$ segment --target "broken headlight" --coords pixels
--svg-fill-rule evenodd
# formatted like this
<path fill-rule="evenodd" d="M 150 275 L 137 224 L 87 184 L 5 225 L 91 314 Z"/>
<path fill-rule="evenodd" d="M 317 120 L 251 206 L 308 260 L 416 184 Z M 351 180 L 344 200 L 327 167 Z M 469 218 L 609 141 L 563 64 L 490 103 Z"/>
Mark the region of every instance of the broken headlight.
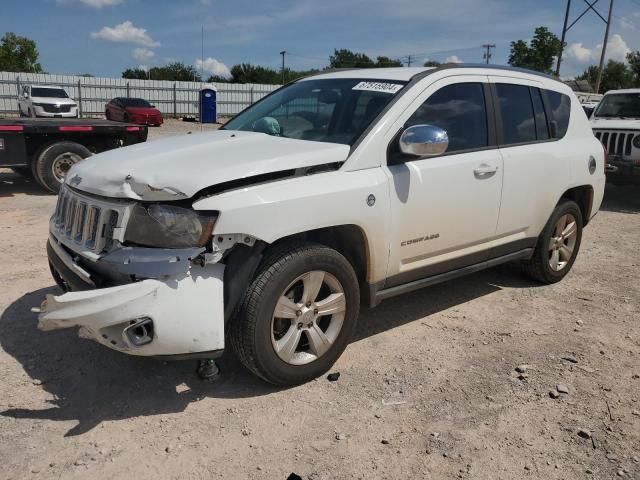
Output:
<path fill-rule="evenodd" d="M 212 213 L 204 213 L 181 207 L 166 205 L 148 205 L 136 204 L 133 209 L 126 228 L 125 241 L 144 246 L 166 248 L 178 248 L 203 247 L 210 238 L 218 214 Z"/>

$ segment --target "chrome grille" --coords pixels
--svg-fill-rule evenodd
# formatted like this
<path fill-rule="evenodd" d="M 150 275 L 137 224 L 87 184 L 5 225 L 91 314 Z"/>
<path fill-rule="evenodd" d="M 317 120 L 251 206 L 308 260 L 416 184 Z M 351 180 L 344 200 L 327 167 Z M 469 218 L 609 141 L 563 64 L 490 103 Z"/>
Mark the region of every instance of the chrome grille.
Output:
<path fill-rule="evenodd" d="M 609 154 L 629 157 L 632 152 L 632 142 L 637 132 L 623 131 L 615 131 L 595 130 L 594 133 L 604 146 Z"/>
<path fill-rule="evenodd" d="M 71 248 L 77 248 L 97 254 L 109 249 L 113 246 L 115 230 L 124 223 L 128 204 L 124 203 L 111 203 L 80 194 L 65 186 L 60 191 L 54 215 L 51 222 L 53 232 L 58 240 L 66 244 Z"/>

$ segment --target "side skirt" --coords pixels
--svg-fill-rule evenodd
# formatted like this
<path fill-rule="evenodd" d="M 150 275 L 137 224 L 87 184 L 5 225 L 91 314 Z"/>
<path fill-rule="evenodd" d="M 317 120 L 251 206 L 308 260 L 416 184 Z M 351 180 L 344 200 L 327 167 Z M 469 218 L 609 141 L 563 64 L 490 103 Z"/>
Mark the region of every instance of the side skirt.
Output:
<path fill-rule="evenodd" d="M 372 292 L 370 306 L 375 306 L 383 300 L 399 295 L 417 290 L 422 288 L 440 283 L 495 266 L 501 264 L 517 260 L 525 260 L 530 259 L 534 252 L 534 248 L 526 248 L 521 250 L 472 265 L 436 275 L 431 276 L 393 287 Z M 375 291 L 375 284 L 370 287 Z"/>

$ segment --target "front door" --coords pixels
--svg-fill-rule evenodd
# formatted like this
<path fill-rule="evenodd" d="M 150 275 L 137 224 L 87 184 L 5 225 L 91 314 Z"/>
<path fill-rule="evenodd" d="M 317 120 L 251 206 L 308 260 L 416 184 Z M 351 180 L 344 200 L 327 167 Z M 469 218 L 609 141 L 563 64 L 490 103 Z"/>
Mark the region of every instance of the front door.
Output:
<path fill-rule="evenodd" d="M 400 119 L 400 127 L 427 124 L 439 127 L 448 132 L 449 148 L 443 156 L 415 159 L 404 157 L 398 152 L 397 137 L 390 146 L 387 170 L 390 180 L 391 215 L 392 219 L 390 254 L 386 288 L 487 260 L 495 236 L 500 206 L 503 171 L 502 157 L 496 146 L 493 116 L 488 114 L 487 105 L 492 105 L 487 76 L 457 76 L 431 84 L 412 105 Z"/>

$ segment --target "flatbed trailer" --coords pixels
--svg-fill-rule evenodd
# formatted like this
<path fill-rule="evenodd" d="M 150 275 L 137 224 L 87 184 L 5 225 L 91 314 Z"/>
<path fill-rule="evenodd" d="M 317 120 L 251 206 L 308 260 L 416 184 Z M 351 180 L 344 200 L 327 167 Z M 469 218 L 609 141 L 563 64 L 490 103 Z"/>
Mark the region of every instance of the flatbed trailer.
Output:
<path fill-rule="evenodd" d="M 69 168 L 75 163 L 93 154 L 146 141 L 148 133 L 147 126 L 96 119 L 64 119 L 16 118 L 14 119 L 0 119 L 0 168 L 8 167 L 25 176 L 33 177 L 39 185 L 56 194 Z"/>

